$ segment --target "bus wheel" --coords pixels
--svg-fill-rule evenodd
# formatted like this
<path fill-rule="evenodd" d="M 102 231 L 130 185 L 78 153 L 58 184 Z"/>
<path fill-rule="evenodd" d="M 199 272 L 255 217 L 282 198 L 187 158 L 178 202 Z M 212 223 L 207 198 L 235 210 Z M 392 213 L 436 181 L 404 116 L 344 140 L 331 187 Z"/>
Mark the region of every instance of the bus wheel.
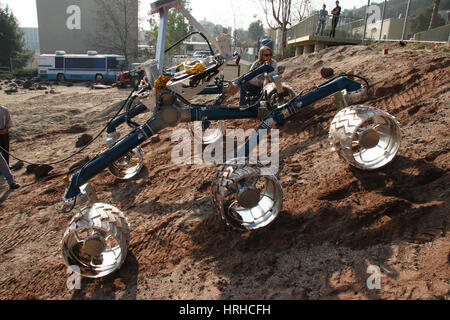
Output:
<path fill-rule="evenodd" d="M 65 80 L 65 78 L 64 74 L 60 73 L 58 74 L 57 75 L 57 81 L 62 82 L 66 81 Z"/>
<path fill-rule="evenodd" d="M 96 74 L 95 79 L 95 81 L 102 81 L 103 79 L 103 75 L 101 74 Z"/>

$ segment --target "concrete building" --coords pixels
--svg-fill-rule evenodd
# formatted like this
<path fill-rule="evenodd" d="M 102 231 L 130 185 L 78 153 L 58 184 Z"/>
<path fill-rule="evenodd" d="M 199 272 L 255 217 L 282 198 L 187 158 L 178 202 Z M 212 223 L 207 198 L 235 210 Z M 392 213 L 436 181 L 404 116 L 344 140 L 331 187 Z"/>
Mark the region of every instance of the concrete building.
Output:
<path fill-rule="evenodd" d="M 28 50 L 35 51 L 39 52 L 40 48 L 39 41 L 39 33 L 38 28 L 21 28 L 24 34 L 23 36 L 25 44 L 25 48 Z"/>
<path fill-rule="evenodd" d="M 375 22 L 367 25 L 365 39 L 383 40 L 398 40 L 402 39 L 403 28 L 404 24 L 404 19 L 394 18 L 384 20 L 381 27 L 381 19 Z M 410 27 L 407 21 L 406 28 L 404 38 L 403 40 L 408 40 L 413 37 Z M 357 32 L 362 35 L 364 28 L 363 26 L 358 28 Z M 380 30 L 381 32 L 381 38 L 380 35 Z"/>
<path fill-rule="evenodd" d="M 33 57 L 30 59 L 25 67 L 27 69 L 32 69 L 37 68 L 38 64 L 38 60 L 40 52 L 39 37 L 39 33 L 38 28 L 31 28 L 27 27 L 25 28 L 21 28 L 21 29 L 23 33 L 24 44 L 24 48 L 27 50 L 33 51 L 34 53 Z"/>
<path fill-rule="evenodd" d="M 137 56 L 138 38 L 138 0 L 36 0 L 38 17 L 40 53 L 55 53 L 55 51 L 62 50 L 68 53 L 85 53 L 89 51 L 97 51 L 101 53 L 119 54 L 131 57 Z M 125 29 L 127 36 L 122 36 Z"/>

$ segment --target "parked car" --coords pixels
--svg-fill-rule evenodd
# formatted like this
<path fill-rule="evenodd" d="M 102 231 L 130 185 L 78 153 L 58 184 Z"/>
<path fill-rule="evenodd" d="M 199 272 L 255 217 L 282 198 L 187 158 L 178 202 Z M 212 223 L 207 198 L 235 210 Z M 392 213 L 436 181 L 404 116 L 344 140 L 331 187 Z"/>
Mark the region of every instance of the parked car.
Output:
<path fill-rule="evenodd" d="M 121 72 L 119 76 L 118 82 L 117 84 L 119 88 L 134 87 L 136 87 L 138 83 L 139 79 L 139 75 L 136 71 L 136 67 L 140 65 L 140 63 L 132 63 L 130 66 L 130 70 L 128 71 Z"/>
<path fill-rule="evenodd" d="M 209 51 L 195 51 L 193 55 L 194 58 L 205 58 L 211 55 L 211 52 Z"/>

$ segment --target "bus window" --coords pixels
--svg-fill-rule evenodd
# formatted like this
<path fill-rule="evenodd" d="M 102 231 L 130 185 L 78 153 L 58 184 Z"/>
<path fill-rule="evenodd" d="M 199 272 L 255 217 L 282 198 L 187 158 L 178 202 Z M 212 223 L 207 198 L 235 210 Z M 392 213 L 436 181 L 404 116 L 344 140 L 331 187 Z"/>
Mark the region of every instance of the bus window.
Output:
<path fill-rule="evenodd" d="M 66 58 L 65 61 L 65 68 L 68 69 L 90 69 L 94 67 L 94 63 L 93 59 L 87 58 Z"/>
<path fill-rule="evenodd" d="M 118 61 L 114 58 L 108 58 L 107 60 L 108 66 L 107 66 L 109 70 L 113 69 L 117 69 L 118 65 Z"/>
<path fill-rule="evenodd" d="M 105 58 L 97 58 L 93 59 L 94 61 L 94 68 L 96 69 L 100 69 L 104 70 L 106 67 L 106 65 Z"/>
<path fill-rule="evenodd" d="M 58 69 L 63 69 L 64 67 L 64 58 L 62 57 L 56 57 L 55 60 L 55 68 Z"/>

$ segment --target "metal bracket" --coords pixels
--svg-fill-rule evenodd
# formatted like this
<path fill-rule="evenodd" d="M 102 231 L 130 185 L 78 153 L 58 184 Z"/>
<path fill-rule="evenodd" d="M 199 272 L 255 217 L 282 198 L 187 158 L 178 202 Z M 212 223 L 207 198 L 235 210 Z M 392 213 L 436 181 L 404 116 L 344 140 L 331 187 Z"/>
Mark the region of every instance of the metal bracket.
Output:
<path fill-rule="evenodd" d="M 336 105 L 339 110 L 343 108 L 348 107 L 348 104 L 342 92 L 343 91 L 339 91 L 334 94 L 334 96 Z"/>

